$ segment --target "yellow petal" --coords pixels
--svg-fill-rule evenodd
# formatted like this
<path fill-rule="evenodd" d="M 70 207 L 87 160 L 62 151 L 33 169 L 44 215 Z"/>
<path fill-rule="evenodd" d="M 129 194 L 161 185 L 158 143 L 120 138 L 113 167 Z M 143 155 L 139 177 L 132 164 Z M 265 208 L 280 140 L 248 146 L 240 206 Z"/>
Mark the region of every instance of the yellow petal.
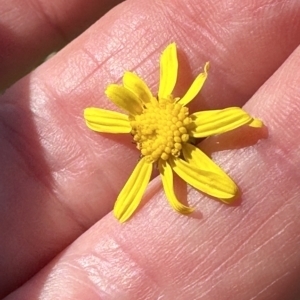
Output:
<path fill-rule="evenodd" d="M 250 127 L 259 128 L 263 127 L 263 122 L 261 120 L 257 119 L 253 119 L 251 123 L 248 124 Z"/>
<path fill-rule="evenodd" d="M 198 168 L 204 170 L 219 174 L 225 177 L 227 177 L 231 180 L 227 174 L 216 164 L 202 151 L 198 148 L 192 144 L 186 143 L 182 149 L 182 153 L 185 161 L 190 164 L 193 165 Z"/>
<path fill-rule="evenodd" d="M 105 92 L 107 96 L 115 105 L 124 110 L 128 112 L 129 114 L 134 115 L 141 114 L 141 113 L 143 109 L 141 101 L 139 99 L 134 93 L 123 86 L 121 86 L 114 84 L 110 84 L 107 88 Z"/>
<path fill-rule="evenodd" d="M 146 84 L 140 77 L 135 74 L 131 72 L 125 72 L 124 76 L 123 77 L 123 83 L 125 88 L 128 89 L 136 95 L 141 103 L 145 104 L 150 102 L 153 96 L 150 90 Z"/>
<path fill-rule="evenodd" d="M 125 222 L 134 212 L 138 206 L 140 202 L 150 179 L 152 168 L 152 164 L 146 162 L 145 158 L 142 158 L 138 163 L 134 170 L 118 197 L 114 207 L 114 214 L 117 219 L 121 222 Z"/>
<path fill-rule="evenodd" d="M 117 112 L 96 108 L 91 107 L 84 110 L 84 117 L 86 121 L 86 125 L 91 129 L 98 132 L 109 133 L 130 133 L 131 129 L 130 123 L 128 119 L 128 116 Z"/>
<path fill-rule="evenodd" d="M 189 214 L 194 211 L 194 208 L 188 207 L 179 202 L 174 192 L 173 183 L 173 173 L 171 168 L 169 164 L 165 161 L 159 160 L 158 166 L 161 176 L 163 185 L 166 195 L 166 196 L 174 210 L 182 214 Z"/>
<path fill-rule="evenodd" d="M 192 122 L 189 127 L 191 136 L 198 138 L 206 137 L 226 132 L 232 130 L 250 122 L 254 119 L 242 109 L 238 107 L 231 107 L 225 109 L 219 110 L 203 111 L 194 113 L 190 117 L 192 118 Z"/>
<path fill-rule="evenodd" d="M 176 45 L 177 44 L 173 43 L 169 45 L 166 48 L 163 52 L 160 59 L 160 80 L 158 96 L 159 99 L 163 98 L 167 98 L 171 95 L 177 80 L 178 66 L 177 54 Z"/>
<path fill-rule="evenodd" d="M 195 188 L 205 193 L 214 197 L 218 198 L 224 202 L 230 203 L 233 198 L 237 195 L 238 189 L 237 187 L 230 177 L 211 161 L 209 167 L 207 161 L 204 163 L 207 165 L 200 168 L 192 163 L 192 159 L 189 163 L 179 158 L 177 158 L 170 162 L 171 166 L 176 173 L 184 180 L 189 184 Z"/>
<path fill-rule="evenodd" d="M 198 75 L 187 92 L 178 102 L 179 103 L 184 106 L 188 104 L 189 102 L 193 100 L 200 91 L 204 84 L 208 75 L 209 63 L 210 62 L 207 62 L 204 67 L 204 72 Z"/>

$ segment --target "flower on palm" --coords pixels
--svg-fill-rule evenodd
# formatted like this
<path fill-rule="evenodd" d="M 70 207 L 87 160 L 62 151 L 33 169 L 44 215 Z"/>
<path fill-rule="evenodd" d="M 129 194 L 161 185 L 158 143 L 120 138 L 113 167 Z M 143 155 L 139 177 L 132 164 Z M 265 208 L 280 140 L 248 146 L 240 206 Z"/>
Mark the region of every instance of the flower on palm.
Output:
<path fill-rule="evenodd" d="M 192 143 L 196 138 L 202 138 L 226 132 L 247 124 L 253 127 L 262 127 L 262 122 L 252 117 L 239 107 L 234 107 L 218 110 L 202 111 L 190 114 L 187 106 L 200 91 L 208 75 L 209 63 L 205 64 L 203 73 L 198 75 L 186 93 L 182 98 L 174 97 L 172 93 L 177 80 L 178 63 L 176 46 L 173 42 L 163 51 L 160 61 L 160 78 L 159 89 L 157 97 L 153 95 L 148 87 L 142 79 L 132 72 L 125 72 L 123 79 L 123 85 L 112 84 L 107 87 L 106 94 L 113 103 L 127 113 L 127 114 L 96 108 L 85 108 L 84 115 L 87 126 L 94 131 L 109 133 L 130 133 L 141 154 L 141 158 L 137 164 L 130 177 L 120 193 L 114 207 L 114 216 L 122 222 L 130 218 L 138 206 L 150 179 L 151 173 L 154 165 L 158 167 L 167 199 L 173 208 L 178 212 L 184 214 L 190 214 L 194 209 L 182 204 L 175 195 L 173 184 L 173 171 L 191 186 L 226 203 L 231 203 L 239 191 L 232 179 L 203 152 Z"/>

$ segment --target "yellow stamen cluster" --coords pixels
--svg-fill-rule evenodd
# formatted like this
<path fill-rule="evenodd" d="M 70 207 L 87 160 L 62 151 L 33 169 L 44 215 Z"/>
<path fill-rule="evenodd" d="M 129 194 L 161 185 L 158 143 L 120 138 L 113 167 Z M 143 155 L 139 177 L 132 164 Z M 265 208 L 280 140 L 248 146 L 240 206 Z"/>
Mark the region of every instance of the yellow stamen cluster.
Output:
<path fill-rule="evenodd" d="M 158 101 L 153 101 L 146 106 L 141 114 L 132 118 L 131 123 L 133 139 L 137 143 L 137 147 L 148 162 L 154 162 L 160 159 L 167 160 L 170 155 L 178 157 L 182 148 L 182 144 L 187 142 L 189 139 L 189 135 L 186 127 L 191 123 L 188 108 L 183 106 L 170 97 L 170 99 L 161 99 Z"/>

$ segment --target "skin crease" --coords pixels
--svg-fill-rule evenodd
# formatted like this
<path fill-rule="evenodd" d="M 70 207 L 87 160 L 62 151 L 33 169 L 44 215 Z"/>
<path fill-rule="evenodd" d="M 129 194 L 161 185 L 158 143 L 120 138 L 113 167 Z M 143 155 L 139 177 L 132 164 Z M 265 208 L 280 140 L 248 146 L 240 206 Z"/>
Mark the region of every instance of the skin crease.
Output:
<path fill-rule="evenodd" d="M 194 1 L 139 1 L 125 2 L 112 10 L 55 56 L 6 91 L 0 100 L 1 178 L 0 241 L 0 280 L 0 297 L 11 292 L 7 299 L 177 299 L 299 299 L 300 291 L 297 285 L 300 273 L 299 179 L 300 175 L 298 168 L 300 154 L 298 117 L 300 112 L 299 67 L 300 1 Z M 188 202 L 198 210 L 188 218 L 173 211 L 164 196 L 159 178 L 155 178 L 150 184 L 141 207 L 131 220 L 120 225 L 110 212 L 117 195 L 136 164 L 139 154 L 131 143 L 130 136 L 99 135 L 86 128 L 82 116 L 84 107 L 95 106 L 117 110 L 104 95 L 106 84 L 119 82 L 124 70 L 133 70 L 145 80 L 153 91 L 157 91 L 159 54 L 172 40 L 177 43 L 179 50 L 179 79 L 174 95 L 181 96 L 208 59 L 212 66 L 204 89 L 191 106 L 191 110 L 245 105 L 245 110 L 256 117 L 261 118 L 268 127 L 268 137 L 247 148 L 213 152 L 216 141 L 207 139 L 205 146 L 215 160 L 238 184 L 242 192 L 241 200 L 234 206 L 227 206 L 211 199 L 188 187 Z"/>
<path fill-rule="evenodd" d="M 6 88 L 42 62 L 47 55 L 61 48 L 92 24 L 108 10 L 121 1 L 113 0 L 89 0 L 89 6 L 85 1 L 79 0 L 74 0 L 67 4 L 63 1 L 54 0 L 50 2 L 45 0 L 14 0 L 8 1 L 4 0 L 0 0 L 0 17 L 1 21 L 0 26 L 0 37 L 1 41 L 0 46 L 0 91 Z"/>

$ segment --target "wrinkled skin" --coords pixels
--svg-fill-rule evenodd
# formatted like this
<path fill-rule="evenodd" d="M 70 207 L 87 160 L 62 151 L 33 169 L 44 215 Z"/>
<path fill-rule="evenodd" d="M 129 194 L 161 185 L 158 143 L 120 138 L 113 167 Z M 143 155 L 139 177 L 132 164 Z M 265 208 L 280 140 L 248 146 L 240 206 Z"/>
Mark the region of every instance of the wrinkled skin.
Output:
<path fill-rule="evenodd" d="M 296 300 L 300 298 L 299 278 L 300 274 L 300 170 L 299 116 L 300 112 L 300 4 L 299 0 L 220 0 L 185 0 L 131 0 L 121 3 L 104 15 L 113 1 L 59 1 L 33 0 L 25 2 L 1 0 L 0 51 L 1 89 L 9 87 L 0 98 L 0 297 L 7 295 L 7 299 L 165 299 Z M 211 63 L 209 77 L 200 95 L 193 102 L 191 110 L 222 108 L 230 106 L 241 106 L 252 115 L 263 120 L 268 130 L 267 139 L 254 138 L 258 131 L 239 130 L 224 137 L 211 138 L 200 144 L 238 184 L 241 190 L 241 197 L 234 206 L 227 206 L 188 187 L 187 201 L 198 211 L 189 217 L 175 213 L 166 201 L 159 178 L 153 178 L 139 210 L 126 224 L 120 224 L 111 213 L 117 195 L 136 164 L 139 154 L 128 136 L 101 135 L 86 129 L 83 118 L 83 108 L 92 106 L 115 109 L 103 93 L 109 83 L 119 82 L 125 70 L 136 71 L 156 92 L 159 78 L 158 60 L 161 52 L 172 40 L 178 44 L 180 67 L 176 95 L 182 95 L 207 60 Z M 65 45 L 62 50 L 19 81 L 15 81 L 33 68 L 46 55 Z M 178 183 L 178 193 L 185 198 L 185 185 Z"/>

